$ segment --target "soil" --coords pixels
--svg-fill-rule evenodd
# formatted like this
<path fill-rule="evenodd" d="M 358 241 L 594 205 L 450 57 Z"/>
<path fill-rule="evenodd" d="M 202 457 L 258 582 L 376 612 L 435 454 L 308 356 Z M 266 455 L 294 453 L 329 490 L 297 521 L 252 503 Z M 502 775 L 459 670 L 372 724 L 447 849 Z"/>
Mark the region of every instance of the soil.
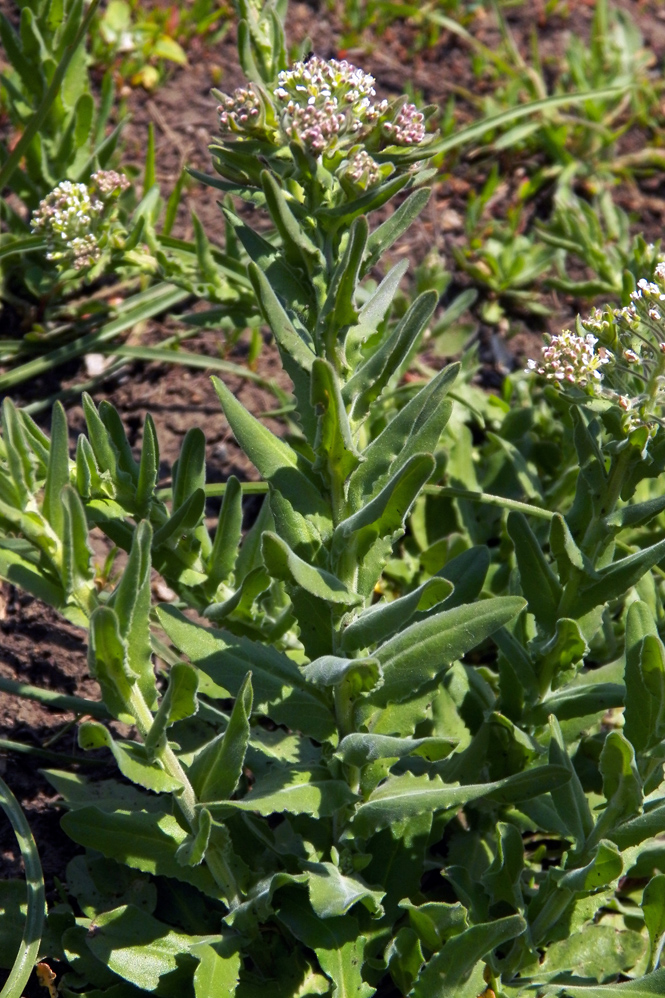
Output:
<path fill-rule="evenodd" d="M 477 108 L 459 96 L 461 87 L 480 97 L 491 91 L 491 81 L 480 81 L 474 73 L 469 45 L 457 35 L 442 30 L 437 44 L 418 48 L 421 27 L 400 20 L 383 27 L 379 21 L 361 38 L 349 38 L 334 4 L 313 1 L 290 3 L 288 37 L 294 47 L 310 37 L 313 50 L 325 57 L 345 57 L 374 74 L 379 96 L 394 96 L 411 87 L 427 102 L 444 106 L 453 92 L 457 94 L 457 112 L 461 126 L 477 118 Z M 229 91 L 243 82 L 232 27 L 214 51 L 199 37 L 188 47 L 189 66 L 176 70 L 153 93 L 127 88 L 126 103 L 132 118 L 125 130 L 123 163 L 142 167 L 149 122 L 155 127 L 157 178 L 168 193 L 185 165 L 210 172 L 208 145 L 216 130 L 215 100 L 209 94 L 212 78 L 219 89 Z M 159 364 L 129 364 L 92 393 L 96 401 L 107 398 L 119 411 L 134 446 L 139 444 L 144 416 L 149 410 L 155 421 L 160 441 L 162 484 L 169 484 L 170 469 L 188 428 L 197 425 L 206 432 L 209 481 L 223 481 L 232 473 L 247 479 L 255 474 L 231 437 L 206 371 Z M 5 585 L 0 590 L 0 675 L 60 692 L 96 698 L 95 684 L 87 675 L 84 634 L 39 602 Z M 491 165 L 487 157 L 467 152 L 452 156 L 426 212 L 396 251 L 418 262 L 435 246 L 452 265 L 451 248 L 464 242 L 464 219 L 469 192 L 480 190 Z M 54 878 L 61 877 L 75 848 L 60 830 L 54 792 L 39 772 L 45 761 L 37 756 L 8 752 L 0 756 L 0 771 L 24 807 L 39 847 L 50 900 L 56 896 Z M 558 3 L 558 12 L 545 16 L 545 0 L 527 0 L 520 6 L 507 8 L 507 18 L 520 50 L 527 53 L 535 26 L 543 58 L 553 66 L 572 35 L 587 37 L 594 8 L 591 0 Z M 576 313 L 578 302 L 550 293 L 551 316 L 547 320 L 513 317 L 509 342 L 481 327 L 481 382 L 491 390 L 547 330 L 556 332 Z M 77 756 L 73 716 L 53 711 L 36 703 L 0 693 L 0 737 Z M 618 187 L 617 198 L 626 211 L 640 214 L 635 226 L 650 241 L 660 239 L 665 215 L 665 177 L 654 171 Z M 224 238 L 216 192 L 197 183 L 191 183 L 173 233 L 183 238 L 192 238 L 191 211 L 196 212 L 212 240 Z M 658 68 L 665 57 L 665 13 L 659 0 L 620 2 L 642 33 Z M 18 404 L 31 404 L 88 377 L 78 362 L 24 386 L 13 396 Z M 500 163 L 505 178 L 490 208 L 494 217 L 504 218 L 531 163 L 513 162 L 507 152 Z M 6 822 L 0 821 L 0 878 L 21 876 L 22 866 L 13 833 Z M 243 378 L 224 378 L 248 409 L 264 412 L 275 407 L 274 397 Z M 475 38 L 492 49 L 500 38 L 492 15 L 479 10 L 467 25 Z M 134 332 L 132 342 L 157 345 L 179 326 L 175 315 Z M 216 332 L 206 332 L 187 341 L 187 349 L 212 357 L 224 354 L 225 344 Z M 267 339 L 256 368 L 262 376 L 281 379 L 276 351 Z M 81 406 L 73 398 L 66 402 L 73 446 L 83 424 Z M 526 210 L 521 224 L 528 226 L 549 209 L 547 189 Z M 639 150 L 646 137 L 635 132 L 622 139 L 624 152 Z M 227 357 L 235 363 L 246 363 L 247 346 L 241 342 Z M 455 272 L 452 292 L 464 286 L 465 276 Z M 13 0 L 0 0 L 0 7 L 14 16 Z M 42 411 L 36 418 L 48 429 L 48 415 Z M 214 517 L 217 508 L 211 503 L 207 513 Z M 38 988 L 25 996 L 45 993 Z"/>

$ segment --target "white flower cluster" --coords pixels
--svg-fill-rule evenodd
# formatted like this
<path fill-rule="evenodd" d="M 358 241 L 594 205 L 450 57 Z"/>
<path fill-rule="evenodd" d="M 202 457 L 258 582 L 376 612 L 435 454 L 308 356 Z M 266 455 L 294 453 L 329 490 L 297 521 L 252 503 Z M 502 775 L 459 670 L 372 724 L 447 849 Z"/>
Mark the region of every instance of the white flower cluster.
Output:
<path fill-rule="evenodd" d="M 590 333 L 585 336 L 578 335 L 566 329 L 560 335 L 552 337 L 548 345 L 543 348 L 541 362 L 530 359 L 527 363 L 528 368 L 557 384 L 568 383 L 582 387 L 602 380 L 601 367 L 610 362 L 612 358 L 608 351 L 597 352 L 595 348 L 598 341 L 596 337 Z"/>
<path fill-rule="evenodd" d="M 379 164 L 374 159 L 366 150 L 361 148 L 352 155 L 346 168 L 343 172 L 344 178 L 356 187 L 366 190 L 380 182 L 381 178 L 381 172 Z"/>
<path fill-rule="evenodd" d="M 43 236 L 47 245 L 46 259 L 79 270 L 92 266 L 102 256 L 99 241 L 100 230 L 108 214 L 107 203 L 110 198 L 122 192 L 129 187 L 129 179 L 115 171 L 97 171 L 91 178 L 90 184 L 63 181 L 41 201 L 32 218 L 31 230 L 34 234 Z"/>
<path fill-rule="evenodd" d="M 243 133 L 249 137 L 268 137 L 271 129 L 265 123 L 273 117 L 273 139 L 297 140 L 316 156 L 333 154 L 345 138 L 357 143 L 367 136 L 379 122 L 383 138 L 395 145 L 412 146 L 421 144 L 426 136 L 424 115 L 412 104 L 403 103 L 391 121 L 391 106 L 387 100 L 375 102 L 374 77 L 344 60 L 325 60 L 313 55 L 307 62 L 298 62 L 291 69 L 280 72 L 272 95 L 276 103 L 277 121 L 269 108 L 264 106 L 258 87 L 239 88 L 231 95 L 222 95 L 219 110 L 221 131 L 225 133 Z M 375 171 L 376 183 L 380 181 L 380 174 Z"/>
<path fill-rule="evenodd" d="M 425 136 L 425 117 L 413 104 L 405 103 L 400 109 L 394 121 L 384 123 L 382 127 L 383 132 L 394 144 L 408 146 L 421 144 Z"/>
<path fill-rule="evenodd" d="M 98 259 L 101 253 L 96 237 L 93 231 L 104 210 L 104 204 L 101 200 L 92 198 L 86 184 L 63 181 L 41 201 L 33 216 L 31 228 L 33 233 L 44 236 L 47 244 L 47 259 L 51 261 L 68 261 L 74 269 L 79 270 L 91 265 Z"/>

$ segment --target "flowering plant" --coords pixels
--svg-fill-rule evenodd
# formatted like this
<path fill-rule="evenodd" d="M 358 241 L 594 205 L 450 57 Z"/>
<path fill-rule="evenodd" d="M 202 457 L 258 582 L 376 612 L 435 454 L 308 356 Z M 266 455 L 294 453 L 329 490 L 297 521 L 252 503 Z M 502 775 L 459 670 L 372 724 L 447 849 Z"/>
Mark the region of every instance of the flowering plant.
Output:
<path fill-rule="evenodd" d="M 303 998 L 310 995 L 487 998 L 547 994 L 617 998 L 617 978 L 634 977 L 628 994 L 661 995 L 665 896 L 660 835 L 664 826 L 665 650 L 657 630 L 663 613 L 653 571 L 665 557 L 665 540 L 623 551 L 634 530 L 656 525 L 665 508 L 663 495 L 633 498 L 642 468 L 657 468 L 658 432 L 645 460 L 630 433 L 607 442 L 619 406 L 593 393 L 613 364 L 582 331 L 561 336 L 542 363 L 575 458 L 563 475 L 575 498 L 554 481 L 552 450 L 538 447 L 535 407 L 484 400 L 487 425 L 500 412 L 502 437 L 487 429 L 483 444 L 494 449 L 482 472 L 465 414 L 473 390 L 453 409 L 459 365 L 444 366 L 427 382 L 400 381 L 439 304 L 437 292 L 424 290 L 394 322 L 390 311 L 406 266 L 398 262 L 376 286 L 366 277 L 426 203 L 427 191 L 414 190 L 374 229 L 367 214 L 422 179 L 428 144 L 386 145 L 384 129 L 414 128 L 414 113 L 394 104 L 372 120 L 368 77 L 345 65 L 314 63 L 317 92 L 301 98 L 305 65 L 286 71 L 278 6 L 246 3 L 238 38 L 266 119 L 260 139 L 248 134 L 250 96 L 221 111 L 233 140 L 214 148 L 221 188 L 267 210 L 275 230 L 267 238 L 226 203 L 225 216 L 248 254 L 252 293 L 291 379 L 299 423 L 287 437 L 274 434 L 219 381 L 214 384 L 229 427 L 260 476 L 265 502 L 243 536 L 243 486 L 234 476 L 221 486 L 206 484 L 205 436 L 197 425 L 188 431 L 168 489 L 157 489 L 161 458 L 153 420 L 146 415 L 140 454 L 135 454 L 113 406 L 83 398 L 86 427 L 71 458 L 65 412 L 55 406 L 50 437 L 6 399 L 0 448 L 0 574 L 53 605 L 88 632 L 89 666 L 102 698 L 65 701 L 77 711 L 79 746 L 113 759 L 123 779 L 95 780 L 61 769 L 46 774 L 62 798 L 64 831 L 86 851 L 71 861 L 39 951 L 61 965 L 63 995 Z M 362 131 L 370 145 L 359 149 L 392 172 L 360 194 L 348 194 L 342 164 Z M 96 528 L 127 554 L 123 573 L 112 582 L 95 568 L 90 534 Z M 206 497 L 216 492 L 224 498 L 214 532 L 207 529 Z M 155 572 L 174 591 L 171 602 L 152 604 Z M 320 127 L 333 99 L 339 128 Z M 32 910 L 25 934 L 39 937 L 39 915 Z M 269 130 L 273 124 L 290 139 L 287 150 Z M 481 472 L 496 490 L 480 489 Z"/>

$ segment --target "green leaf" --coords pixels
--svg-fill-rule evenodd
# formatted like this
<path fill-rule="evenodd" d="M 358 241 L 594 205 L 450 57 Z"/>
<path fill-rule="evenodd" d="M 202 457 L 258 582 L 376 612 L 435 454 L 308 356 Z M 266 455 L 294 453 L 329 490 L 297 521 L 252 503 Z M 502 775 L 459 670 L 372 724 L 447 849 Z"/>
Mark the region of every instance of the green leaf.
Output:
<path fill-rule="evenodd" d="M 118 975 L 144 990 L 153 991 L 159 987 L 161 978 L 176 970 L 178 963 L 177 958 L 187 954 L 196 938 L 175 931 L 146 912 L 130 904 L 107 912 L 100 912 L 95 919 L 95 931 L 88 934 L 87 945 L 94 955 Z"/>
<path fill-rule="evenodd" d="M 420 295 L 412 304 L 404 317 L 397 325 L 393 333 L 371 355 L 347 382 L 342 393 L 345 404 L 350 406 L 349 419 L 358 422 L 366 416 L 372 404 L 381 394 L 391 378 L 399 373 L 431 318 L 438 301 L 437 292 L 429 291 Z"/>
<path fill-rule="evenodd" d="M 650 879 L 643 892 L 642 907 L 646 927 L 649 934 L 650 946 L 650 968 L 653 967 L 655 956 L 662 945 L 662 941 L 665 935 L 665 875 L 658 874 Z"/>
<path fill-rule="evenodd" d="M 309 894 L 310 902 L 317 916 L 321 918 L 329 918 L 344 915 L 357 903 L 362 903 L 374 916 L 383 915 L 382 899 L 385 893 L 378 890 L 371 890 L 359 877 L 344 876 L 337 866 L 327 863 L 307 863 Z"/>
<path fill-rule="evenodd" d="M 259 566 L 247 574 L 234 594 L 222 603 L 212 603 L 204 609 L 203 616 L 207 619 L 218 622 L 223 622 L 231 613 L 246 614 L 251 615 L 253 605 L 257 597 L 268 589 L 271 583 L 271 578 L 264 566 Z"/>
<path fill-rule="evenodd" d="M 284 254 L 288 264 L 303 268 L 310 276 L 324 267 L 322 254 L 308 237 L 292 212 L 276 179 L 268 170 L 262 170 L 261 181 L 268 211 L 282 240 Z"/>
<path fill-rule="evenodd" d="M 214 593 L 220 584 L 227 581 L 235 564 L 242 535 L 242 490 L 238 479 L 232 475 L 227 481 L 211 553 L 207 563 L 209 589 Z"/>
<path fill-rule="evenodd" d="M 142 695 L 150 709 L 156 709 L 157 693 L 151 653 L 149 616 L 151 607 L 151 552 L 152 530 L 149 521 L 141 521 L 134 532 L 132 544 L 126 566 L 108 604 L 116 613 L 120 635 L 126 649 L 126 667 L 137 682 Z"/>
<path fill-rule="evenodd" d="M 64 514 L 62 500 L 62 490 L 69 482 L 68 428 L 64 408 L 59 401 L 53 406 L 51 429 L 51 439 L 48 468 L 44 487 L 43 510 L 44 515 L 61 541 L 64 536 Z"/>
<path fill-rule="evenodd" d="M 606 809 L 599 814 L 591 839 L 595 841 L 608 837 L 617 825 L 635 816 L 641 810 L 643 798 L 642 786 L 636 763 L 634 750 L 630 742 L 619 731 L 612 731 L 607 735 L 599 761 L 599 767 L 603 780 L 603 793 L 607 801 Z M 591 846 L 591 841 L 587 839 L 587 847 Z"/>
<path fill-rule="evenodd" d="M 575 606 L 577 620 L 599 605 L 621 596 L 665 556 L 665 540 L 614 562 L 598 572 L 598 580 L 580 588 Z"/>
<path fill-rule="evenodd" d="M 605 712 L 610 709 L 623 706 L 625 698 L 625 689 L 623 685 L 615 683 L 596 683 L 577 685 L 569 685 L 544 698 L 528 712 L 529 721 L 536 724 L 546 723 L 549 715 L 553 715 L 561 721 Z"/>
<path fill-rule="evenodd" d="M 178 848 L 176 852 L 176 860 L 182 865 L 197 866 L 203 861 L 210 842 L 212 827 L 212 816 L 206 808 L 201 808 L 198 813 L 198 827 L 195 834 L 189 836 Z"/>
<path fill-rule="evenodd" d="M 286 725 L 322 741 L 330 737 L 336 729 L 333 716 L 326 702 L 325 694 L 312 687 L 301 675 L 296 665 L 285 655 L 267 645 L 260 644 L 224 631 L 206 628 L 191 621 L 170 605 L 161 605 L 156 612 L 161 625 L 169 638 L 218 688 L 216 696 L 237 696 L 248 671 L 252 671 L 252 682 L 254 693 L 254 709 L 269 716 L 277 723 Z"/>
<path fill-rule="evenodd" d="M 160 568 L 158 557 L 164 557 L 164 553 L 157 550 L 161 547 L 167 547 L 175 544 L 182 535 L 197 528 L 203 520 L 206 498 L 204 489 L 200 488 L 195 490 L 154 534 L 153 539 L 153 549 L 157 554 L 155 568 Z"/>
<path fill-rule="evenodd" d="M 379 664 L 376 659 L 370 658 L 347 659 L 331 655 L 327 655 L 316 659 L 302 669 L 303 676 L 310 682 L 323 687 L 337 687 L 343 684 L 347 686 L 353 695 L 372 690 L 380 683 L 382 676 Z"/>
<path fill-rule="evenodd" d="M 619 984 L 609 984 L 597 986 L 558 985 L 548 988 L 549 993 L 556 993 L 574 998 L 625 998 L 654 998 L 665 994 L 665 969 L 660 969 L 642 977 Z"/>
<path fill-rule="evenodd" d="M 115 717 L 128 723 L 135 723 L 130 704 L 133 683 L 136 677 L 128 672 L 126 665 L 126 648 L 121 636 L 117 615 L 112 608 L 101 606 L 95 610 L 90 619 L 90 629 L 88 655 L 88 666 L 90 673 L 99 683 L 105 705 Z"/>
<path fill-rule="evenodd" d="M 205 468 L 205 458 L 206 440 L 203 431 L 198 427 L 191 427 L 185 435 L 178 458 L 173 467 L 173 512 L 179 509 L 183 504 L 196 490 L 204 488 L 206 475 Z"/>
<path fill-rule="evenodd" d="M 227 945 L 233 941 L 228 939 L 227 944 L 198 944 L 192 947 L 192 952 L 200 960 L 199 965 L 194 975 L 194 988 L 195 998 L 209 998 L 216 996 L 234 995 L 237 986 L 240 969 L 241 955 L 233 946 Z M 224 949 L 220 952 L 222 945 Z"/>
<path fill-rule="evenodd" d="M 472 926 L 447 941 L 439 952 L 434 955 L 421 971 L 412 990 L 413 998 L 442 998 L 454 994 L 460 998 L 467 998 L 463 988 L 464 982 L 468 979 L 477 963 L 497 947 L 521 935 L 526 929 L 526 923 L 520 915 L 513 915 L 490 922 Z"/>
<path fill-rule="evenodd" d="M 547 792 L 568 781 L 570 774 L 562 767 L 546 765 L 487 784 L 445 785 L 438 775 L 431 779 L 425 774 L 418 776 L 408 772 L 388 779 L 373 792 L 368 799 L 357 807 L 352 826 L 356 833 L 365 837 L 382 828 L 404 819 L 429 811 L 438 811 L 456 808 L 472 800 L 485 797 L 501 802 L 527 799 Z"/>
<path fill-rule="evenodd" d="M 589 650 L 588 645 L 576 620 L 560 617 L 556 622 L 554 634 L 548 642 L 541 646 L 536 664 L 540 688 L 543 692 L 548 691 L 552 685 L 559 685 L 556 681 L 560 673 L 564 672 L 576 663 L 582 662 Z"/>
<path fill-rule="evenodd" d="M 356 593 L 351 592 L 342 582 L 329 572 L 311 565 L 296 555 L 280 537 L 269 531 L 263 533 L 262 549 L 264 561 L 268 570 L 272 576 L 294 586 L 299 586 L 312 596 L 329 603 L 345 606 L 353 606 L 361 602 L 361 597 Z"/>
<path fill-rule="evenodd" d="M 328 360 L 332 363 L 336 356 L 337 346 L 336 340 L 345 329 L 358 321 L 358 314 L 355 307 L 355 296 L 362 259 L 364 254 L 368 236 L 368 224 L 365 217 L 359 216 L 352 224 L 348 233 L 348 239 L 345 251 L 331 277 L 327 294 L 321 310 L 317 325 L 317 339 L 319 343 L 324 344 Z"/>
<path fill-rule="evenodd" d="M 154 875 L 170 877 L 193 885 L 210 897 L 217 899 L 219 895 L 219 888 L 204 865 L 196 867 L 182 866 L 176 859 L 177 848 L 187 839 L 188 834 L 171 814 L 157 811 L 117 810 L 106 812 L 94 806 L 81 806 L 62 815 L 61 824 L 67 835 L 79 844 L 102 853 L 107 858 L 114 859 L 124 865 Z"/>
<path fill-rule="evenodd" d="M 587 570 L 584 557 L 576 544 L 566 521 L 560 514 L 556 513 L 551 520 L 549 540 L 551 553 L 557 562 L 560 580 L 564 584 L 568 581 L 571 575 L 572 569 L 583 571 Z"/>
<path fill-rule="evenodd" d="M 335 753 L 345 764 L 361 767 L 373 762 L 384 759 L 399 759 L 411 755 L 419 756 L 431 761 L 437 761 L 448 756 L 456 744 L 455 740 L 438 736 L 432 736 L 421 738 L 405 738 L 369 733 L 352 733 L 342 739 Z"/>
<path fill-rule="evenodd" d="M 80 725 L 78 731 L 79 746 L 86 751 L 107 748 L 111 751 L 122 774 L 128 779 L 156 793 L 168 792 L 181 789 L 181 783 L 164 770 L 159 760 L 150 760 L 143 745 L 135 742 L 123 741 L 116 741 L 104 725 L 95 721 L 87 721 Z"/>
<path fill-rule="evenodd" d="M 296 511 L 311 519 L 319 529 L 330 522 L 329 511 L 317 488 L 298 467 L 298 456 L 290 446 L 270 432 L 263 424 L 248 413 L 221 381 L 213 377 L 213 383 L 232 431 L 241 447 L 255 466 L 264 480 L 268 482 L 288 500 Z"/>
<path fill-rule="evenodd" d="M 460 902 L 451 904 L 440 902 L 429 902 L 419 905 L 412 904 L 408 901 L 401 901 L 399 907 L 408 912 L 410 925 L 429 949 L 436 952 L 444 941 L 453 936 L 458 934 L 468 927 L 468 913 Z"/>
<path fill-rule="evenodd" d="M 160 702 L 159 707 L 145 741 L 146 750 L 149 755 L 155 752 L 161 744 L 166 732 L 167 728 L 177 722 L 195 714 L 198 708 L 197 692 L 199 679 L 197 671 L 187 663 L 177 661 L 171 668 L 169 672 L 168 686 Z"/>
<path fill-rule="evenodd" d="M 384 706 L 393 701 L 397 702 L 409 698 L 426 682 L 438 675 L 519 613 L 525 604 L 521 597 L 497 597 L 438 613 L 422 621 L 414 623 L 374 651 L 372 656 L 378 659 L 384 674 L 384 685 L 372 694 L 368 701 L 373 705 Z"/>
<path fill-rule="evenodd" d="M 354 651 L 386 639 L 406 625 L 416 612 L 423 612 L 434 609 L 449 596 L 453 590 L 453 585 L 446 578 L 433 578 L 428 580 L 412 592 L 396 600 L 378 603 L 364 611 L 344 629 L 341 646 L 348 651 Z"/>
<path fill-rule="evenodd" d="M 499 821 L 496 827 L 496 851 L 493 861 L 480 879 L 493 904 L 504 902 L 519 911 L 524 905 L 520 882 L 524 866 L 524 848 L 520 832 L 515 826 Z"/>
<path fill-rule="evenodd" d="M 658 719 L 663 707 L 662 697 L 653 695 L 648 687 L 646 667 L 650 676 L 662 674 L 662 648 L 659 641 L 657 627 L 648 605 L 642 601 L 636 601 L 629 606 L 626 622 L 625 708 L 624 734 L 639 752 L 648 747 L 651 741 L 658 736 Z"/>
<path fill-rule="evenodd" d="M 593 820 L 588 801 L 567 749 L 558 721 L 555 716 L 550 716 L 550 728 L 549 763 L 567 769 L 570 774 L 569 782 L 551 791 L 551 797 L 558 814 L 579 848 L 593 829 Z"/>
<path fill-rule="evenodd" d="M 529 611 L 534 615 L 539 625 L 549 634 L 553 631 L 557 621 L 557 612 L 562 594 L 562 589 L 556 577 L 542 553 L 541 546 L 523 514 L 513 511 L 508 514 L 507 528 L 515 549 L 515 553 L 522 583 L 523 592 L 527 595 Z"/>
<path fill-rule="evenodd" d="M 620 877 L 623 871 L 623 861 L 620 853 L 614 843 L 603 839 L 599 844 L 595 854 L 588 864 L 582 868 L 570 870 L 557 880 L 558 886 L 562 889 L 578 893 L 596 890 L 609 885 Z"/>
<path fill-rule="evenodd" d="M 566 976 L 576 978 L 595 978 L 600 981 L 631 970 L 643 954 L 646 941 L 635 931 L 618 931 L 611 925 L 591 924 L 585 926 L 583 930 L 575 933 L 565 940 L 558 941 L 550 945 L 542 964 L 542 972 L 555 978 L 567 972 Z M 576 998 L 583 996 L 587 998 L 620 998 L 627 984 L 615 985 L 583 986 L 555 984 L 545 989 L 548 994 L 561 993 Z M 649 976 L 628 982 L 627 997 L 655 993 L 643 989 Z"/>
<path fill-rule="evenodd" d="M 250 731 L 250 722 L 253 695 L 251 679 L 251 673 L 248 673 L 239 690 L 226 731 L 210 742 L 195 756 L 188 774 L 200 802 L 218 801 L 228 799 L 237 788 L 242 772 Z"/>
<path fill-rule="evenodd" d="M 625 506 L 605 518 L 603 522 L 607 529 L 613 533 L 617 533 L 621 530 L 628 528 L 637 528 L 645 525 L 653 518 L 665 510 L 665 496 L 659 496 L 646 501 Z"/>
<path fill-rule="evenodd" d="M 85 512 L 82 502 L 75 489 L 70 485 L 65 485 L 61 494 L 61 500 L 63 515 L 63 534 L 62 581 L 64 590 L 68 595 L 89 605 L 92 601 L 91 592 L 94 585 L 93 553 L 89 545 L 88 536 L 88 526 Z"/>
<path fill-rule="evenodd" d="M 283 357 L 288 355 L 304 372 L 309 372 L 316 357 L 311 338 L 304 329 L 296 328 L 278 298 L 268 278 L 256 263 L 251 263 L 247 269 L 264 319 L 270 327 Z M 276 248 L 269 246 L 273 254 Z"/>
<path fill-rule="evenodd" d="M 416 454 L 432 453 L 436 450 L 440 436 L 450 416 L 451 406 L 446 398 L 459 372 L 459 365 L 453 364 L 442 370 L 403 407 L 380 434 L 372 440 L 363 453 L 364 460 L 351 476 L 348 487 L 350 503 L 358 507 L 363 500 L 374 496 L 384 485 L 390 473 L 394 473 Z"/>
<path fill-rule="evenodd" d="M 335 998 L 370 998 L 376 991 L 361 979 L 365 944 L 365 937 L 360 933 L 357 920 L 349 915 L 332 918 L 320 919 L 305 902 L 300 903 L 291 897 L 281 903 L 277 915 L 278 919 L 306 946 L 314 950 L 322 970 L 333 981 Z"/>
<path fill-rule="evenodd" d="M 137 513 L 140 518 L 148 517 L 154 497 L 154 492 L 159 472 L 159 448 L 156 430 L 153 419 L 148 412 L 145 418 L 143 432 L 143 436 L 136 494 Z"/>
<path fill-rule="evenodd" d="M 316 358 L 311 367 L 311 403 L 315 410 L 317 418 L 317 431 L 314 447 L 317 459 L 314 465 L 314 470 L 321 472 L 328 487 L 342 501 L 344 483 L 360 462 L 360 456 L 353 442 L 347 414 L 342 398 L 338 376 L 330 363 L 322 358 Z"/>
<path fill-rule="evenodd" d="M 230 814 L 234 810 L 253 812 L 266 816 L 277 813 L 306 814 L 316 818 L 329 817 L 339 809 L 353 802 L 357 799 L 346 783 L 340 780 L 317 778 L 319 772 L 315 770 L 311 772 L 299 772 L 292 774 L 295 782 L 284 782 L 284 774 L 278 774 L 273 782 L 261 788 L 254 788 L 248 796 L 240 800 L 209 803 L 209 808 L 213 814 L 222 816 Z"/>
<path fill-rule="evenodd" d="M 370 234 L 367 244 L 367 255 L 363 267 L 363 274 L 367 273 L 373 268 L 383 255 L 386 250 L 407 230 L 419 215 L 427 204 L 431 195 L 431 189 L 422 188 L 411 193 L 386 221 L 382 223 Z"/>

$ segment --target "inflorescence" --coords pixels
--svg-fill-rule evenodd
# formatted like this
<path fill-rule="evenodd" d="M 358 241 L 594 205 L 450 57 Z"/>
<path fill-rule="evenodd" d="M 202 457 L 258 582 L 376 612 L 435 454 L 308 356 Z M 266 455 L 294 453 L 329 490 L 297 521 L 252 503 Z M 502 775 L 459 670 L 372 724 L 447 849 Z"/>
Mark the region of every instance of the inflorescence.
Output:
<path fill-rule="evenodd" d="M 578 334 L 566 331 L 559 336 L 554 336 L 543 349 L 541 361 L 529 360 L 526 366 L 563 389 L 568 384 L 584 390 L 586 394 L 615 403 L 623 412 L 624 429 L 629 432 L 641 426 L 653 428 L 665 424 L 665 420 L 661 414 L 665 404 L 665 262 L 660 262 L 655 268 L 652 280 L 640 279 L 630 297 L 630 305 L 620 308 L 595 308 L 587 318 L 578 317 Z"/>
<path fill-rule="evenodd" d="M 412 103 L 377 101 L 373 77 L 344 60 L 326 60 L 313 56 L 306 62 L 297 62 L 292 69 L 280 72 L 270 98 L 255 84 L 236 89 L 232 95 L 223 94 L 218 108 L 222 133 L 266 140 L 278 146 L 296 140 L 314 157 L 329 156 L 350 151 L 349 147 L 364 143 L 374 133 L 374 145 L 420 146 L 426 139 L 425 117 Z M 364 149 L 368 159 L 358 162 L 359 152 L 346 166 L 347 179 L 352 180 L 355 171 L 360 186 L 367 187 L 380 182 L 382 175 L 375 162 Z"/>
<path fill-rule="evenodd" d="M 111 198 L 120 194 L 130 185 L 128 179 L 115 171 L 99 171 L 92 175 L 89 185 L 64 180 L 41 201 L 32 218 L 31 229 L 32 233 L 44 237 L 47 247 L 46 259 L 64 266 L 68 266 L 77 271 L 90 267 L 100 259 L 102 252 L 100 237 L 111 213 L 109 206 Z"/>

